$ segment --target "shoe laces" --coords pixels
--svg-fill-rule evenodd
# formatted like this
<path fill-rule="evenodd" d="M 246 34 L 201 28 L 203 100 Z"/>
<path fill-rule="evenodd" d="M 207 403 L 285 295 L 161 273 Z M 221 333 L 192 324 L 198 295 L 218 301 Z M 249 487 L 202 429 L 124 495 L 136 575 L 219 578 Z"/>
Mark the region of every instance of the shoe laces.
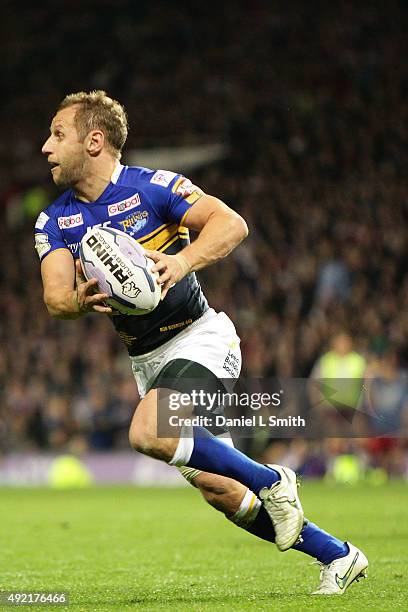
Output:
<path fill-rule="evenodd" d="M 315 560 L 310 563 L 310 565 L 315 565 L 319 566 L 320 573 L 319 578 L 320 583 L 319 585 L 319 589 L 326 587 L 330 587 L 332 584 L 334 579 L 331 570 L 331 564 L 326 565 L 321 562 L 317 560 Z"/>

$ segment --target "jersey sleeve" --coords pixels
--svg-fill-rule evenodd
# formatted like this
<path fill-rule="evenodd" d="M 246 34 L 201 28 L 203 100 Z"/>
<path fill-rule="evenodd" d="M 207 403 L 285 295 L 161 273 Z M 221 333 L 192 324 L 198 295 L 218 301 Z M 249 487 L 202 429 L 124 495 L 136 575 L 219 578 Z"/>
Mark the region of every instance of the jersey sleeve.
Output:
<path fill-rule="evenodd" d="M 191 206 L 203 196 L 204 192 L 187 178 L 182 175 L 167 171 L 159 170 L 152 174 L 150 181 L 150 187 L 152 204 L 158 214 L 164 221 L 168 221 L 182 225 L 183 220 Z"/>
<path fill-rule="evenodd" d="M 67 245 L 64 240 L 60 229 L 55 218 L 53 218 L 52 213 L 47 209 L 40 213 L 35 224 L 35 248 L 41 261 L 51 252 L 61 248 L 67 248 Z"/>

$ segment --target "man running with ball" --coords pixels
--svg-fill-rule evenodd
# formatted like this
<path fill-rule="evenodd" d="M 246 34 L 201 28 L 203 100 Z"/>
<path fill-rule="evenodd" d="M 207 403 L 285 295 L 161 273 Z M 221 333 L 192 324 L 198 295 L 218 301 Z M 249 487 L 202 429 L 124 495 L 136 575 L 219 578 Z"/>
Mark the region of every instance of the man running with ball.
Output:
<path fill-rule="evenodd" d="M 117 331 L 127 346 L 141 399 L 135 410 L 129 433 L 130 443 L 135 450 L 178 467 L 187 480 L 200 490 L 206 500 L 238 526 L 275 545 L 281 552 L 292 548 L 315 558 L 321 563 L 320 582 L 315 594 L 343 594 L 349 585 L 365 574 L 369 562 L 358 548 L 327 533 L 305 519 L 298 495 L 295 473 L 287 467 L 257 463 L 233 447 L 229 436 L 216 437 L 203 428 L 192 428 L 190 434 L 169 438 L 157 437 L 157 399 L 165 380 L 172 380 L 172 390 L 184 392 L 186 379 L 202 379 L 216 384 L 227 377 L 224 366 L 228 354 L 233 361 L 237 378 L 241 365 L 239 340 L 232 322 L 224 313 L 217 313 L 209 306 L 194 273 L 226 257 L 247 235 L 247 225 L 241 217 L 217 198 L 205 193 L 182 175 L 167 171 L 125 166 L 119 162 L 128 131 L 125 108 L 101 91 L 72 93 L 62 101 L 51 123 L 50 135 L 41 149 L 50 164 L 53 181 L 64 192 L 38 216 L 35 228 L 36 249 L 40 258 L 45 303 L 52 317 L 74 320 L 92 311 L 109 315 Z M 115 315 L 106 303 L 107 295 L 99 292 L 96 279 L 84 280 L 78 259 L 80 242 L 87 229 L 96 225 L 107 226 L 125 231 L 144 246 L 155 263 L 162 289 L 162 300 L 154 312 L 140 316 Z M 198 238 L 190 245 L 188 229 L 198 232 Z"/>

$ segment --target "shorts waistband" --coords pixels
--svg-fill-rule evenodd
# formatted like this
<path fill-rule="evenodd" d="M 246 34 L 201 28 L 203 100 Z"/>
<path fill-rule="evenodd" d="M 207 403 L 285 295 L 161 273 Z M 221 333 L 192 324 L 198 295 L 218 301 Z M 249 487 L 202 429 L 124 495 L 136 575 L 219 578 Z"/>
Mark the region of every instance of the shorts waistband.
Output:
<path fill-rule="evenodd" d="M 184 335 L 189 332 L 200 324 L 203 323 L 217 315 L 216 311 L 212 308 L 208 308 L 203 314 L 175 336 L 169 340 L 149 352 L 134 356 L 130 356 L 131 361 L 134 363 L 141 363 L 158 356 L 161 353 L 166 350 L 166 347 Z"/>

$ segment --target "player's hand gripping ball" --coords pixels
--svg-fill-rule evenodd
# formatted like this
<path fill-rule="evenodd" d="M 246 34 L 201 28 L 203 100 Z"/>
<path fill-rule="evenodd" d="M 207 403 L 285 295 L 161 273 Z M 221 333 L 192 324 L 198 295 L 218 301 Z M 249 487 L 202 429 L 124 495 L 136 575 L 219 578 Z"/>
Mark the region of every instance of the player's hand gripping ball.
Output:
<path fill-rule="evenodd" d="M 110 296 L 106 301 L 113 308 L 121 313 L 131 315 L 141 315 L 149 313 L 154 310 L 160 301 L 161 293 L 161 287 L 157 283 L 158 274 L 150 271 L 156 263 L 146 256 L 143 247 L 135 240 L 125 233 L 117 229 L 102 227 L 90 228 L 82 239 L 80 247 L 80 260 L 85 279 L 97 278 L 100 291 Z"/>

